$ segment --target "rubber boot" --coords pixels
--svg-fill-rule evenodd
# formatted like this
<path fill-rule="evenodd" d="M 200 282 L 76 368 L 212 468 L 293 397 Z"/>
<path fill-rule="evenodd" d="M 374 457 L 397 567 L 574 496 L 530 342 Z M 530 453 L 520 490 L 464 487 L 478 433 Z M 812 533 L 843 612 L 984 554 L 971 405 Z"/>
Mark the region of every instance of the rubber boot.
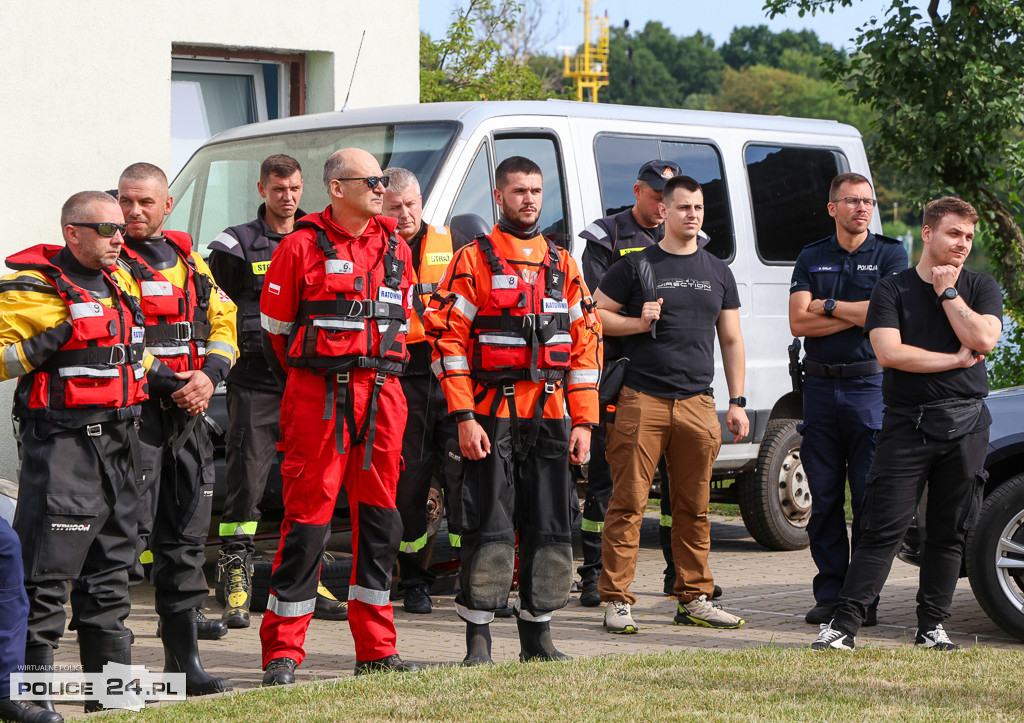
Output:
<path fill-rule="evenodd" d="M 494 663 L 491 657 L 491 646 L 492 642 L 488 623 L 478 624 L 467 622 L 466 637 L 467 654 L 463 661 L 462 666 L 471 666 Z"/>
<path fill-rule="evenodd" d="M 54 669 L 54 648 L 45 645 L 31 645 L 26 647 L 25 659 L 26 671 L 36 673 L 49 673 L 51 681 Z M 37 706 L 51 712 L 56 712 L 52 700 L 46 698 L 33 701 Z"/>
<path fill-rule="evenodd" d="M 197 610 L 193 608 L 179 613 L 161 616 L 163 631 L 162 641 L 165 653 L 165 673 L 186 673 L 186 695 L 191 696 L 207 695 L 232 690 L 233 686 L 227 679 L 214 677 L 206 672 L 200 659 L 197 635 Z"/>
<path fill-rule="evenodd" d="M 521 618 L 517 618 L 518 631 L 521 644 L 520 660 L 525 663 L 534 660 L 570 660 L 571 657 L 557 650 L 552 643 L 550 632 L 549 622 L 528 621 Z"/>
<path fill-rule="evenodd" d="M 99 631 L 79 631 L 78 636 L 81 663 L 85 673 L 102 673 L 104 666 L 109 662 L 122 664 L 127 666 L 131 666 L 131 655 L 132 635 L 130 631 L 110 634 Z M 85 713 L 97 712 L 104 709 L 99 700 L 85 700 Z"/>

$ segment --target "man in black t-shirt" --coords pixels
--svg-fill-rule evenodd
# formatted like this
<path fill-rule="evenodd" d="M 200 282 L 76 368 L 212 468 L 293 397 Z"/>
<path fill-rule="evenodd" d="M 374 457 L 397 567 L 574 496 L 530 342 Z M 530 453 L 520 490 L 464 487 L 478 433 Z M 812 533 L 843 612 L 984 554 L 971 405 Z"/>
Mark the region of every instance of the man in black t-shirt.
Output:
<path fill-rule="evenodd" d="M 882 392 L 886 407 L 865 494 L 860 542 L 853 556 L 830 623 L 825 623 L 811 647 L 816 650 L 855 649 L 855 636 L 864 619 L 867 607 L 881 589 L 927 483 L 929 499 L 925 516 L 927 538 L 921 561 L 915 645 L 942 650 L 957 649 L 943 629 L 961 566 L 965 535 L 981 495 L 990 417 L 983 401 L 988 391 L 983 355 L 993 349 L 1001 332 L 1002 303 L 1000 290 L 993 278 L 962 268 L 973 242 L 977 211 L 963 200 L 946 196 L 925 207 L 922 257 L 917 266 L 879 281 L 873 291 L 864 328 L 884 369 Z"/>
<path fill-rule="evenodd" d="M 646 302 L 635 262 L 625 258 L 609 269 L 594 297 L 607 336 L 623 336 L 626 355 L 632 360 L 617 401 L 615 422 L 609 425 L 607 455 L 614 482 L 605 522 L 602 544 L 603 567 L 597 589 L 606 604 L 604 627 L 614 633 L 635 633 L 638 629 L 629 608 L 637 600 L 630 590 L 636 567 L 640 527 L 656 462 L 663 454 L 667 457 L 672 506 L 672 544 L 677 575 L 674 590 L 678 603 L 675 623 L 720 628 L 737 628 L 745 622 L 711 602 L 715 585 L 708 564 L 710 525 L 707 516 L 711 471 L 721 443 L 721 431 L 711 390 L 714 373 L 714 338 L 717 330 L 730 397 L 726 425 L 738 441 L 750 431 L 742 397 L 745 359 L 739 319 L 739 296 L 730 268 L 697 244 L 704 213 L 701 185 L 688 176 L 677 176 L 667 183 L 662 196 L 666 216 L 664 240 L 635 254 L 648 262 L 655 277 L 658 300 Z M 656 337 L 649 333 L 656 322 Z"/>

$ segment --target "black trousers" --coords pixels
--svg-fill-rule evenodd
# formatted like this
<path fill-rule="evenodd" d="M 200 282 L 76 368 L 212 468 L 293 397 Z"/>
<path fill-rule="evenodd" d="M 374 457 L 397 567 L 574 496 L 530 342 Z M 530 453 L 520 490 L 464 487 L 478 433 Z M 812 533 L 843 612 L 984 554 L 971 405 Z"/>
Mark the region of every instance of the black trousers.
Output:
<path fill-rule="evenodd" d="M 183 410 L 171 404 L 164 408 L 159 398 L 143 402 L 142 425 L 140 432 L 145 493 L 140 509 L 139 524 L 140 552 L 148 547 L 154 556 L 151 577 L 155 589 L 156 613 L 166 616 L 201 606 L 210 592 L 202 569 L 204 560 L 203 547 L 209 532 L 214 486 L 213 448 L 206 423 L 200 417 L 186 434 L 190 418 Z M 173 453 L 173 445 L 180 435 L 186 436 L 177 457 Z"/>
<path fill-rule="evenodd" d="M 88 427 L 68 427 L 34 419 L 22 419 L 19 431 L 21 462 L 18 503 L 13 527 L 21 539 L 26 591 L 29 601 L 27 645 L 58 647 L 67 620 L 63 604 L 69 600 L 69 580 L 72 618 L 69 628 L 87 632 L 96 636 L 117 636 L 128 631 L 124 623 L 131 609 L 128 593 L 128 568 L 134 563 L 137 534 L 138 489 L 132 463 L 131 438 L 135 433 L 135 420 L 107 422 Z"/>
<path fill-rule="evenodd" d="M 571 528 L 580 512 L 568 460 L 569 419 L 542 420 L 535 447 L 521 460 L 514 453 L 510 423 L 507 418 L 478 417 L 491 441 L 491 453 L 479 461 L 463 460 L 463 477 L 451 494 L 451 516 L 461 533 L 461 589 L 456 598 L 458 614 L 471 622 L 487 622 L 490 616 L 477 617 L 472 611 L 492 612 L 506 607 L 513 575 L 514 551 L 518 532 L 519 554 L 519 613 L 522 618 L 544 620 L 567 603 L 572 579 Z"/>
<path fill-rule="evenodd" d="M 442 470 L 448 445 L 459 437 L 457 425 L 448 413 L 447 404 L 439 383 L 434 375 L 419 375 L 400 378 L 408 409 L 408 419 L 402 443 L 402 468 L 397 486 L 396 504 L 402 519 L 403 529 L 401 548 L 397 557 L 401 572 L 399 589 L 404 590 L 419 586 L 430 586 L 436 577 L 426 568 L 427 561 L 423 557 L 423 549 L 427 542 L 426 506 L 432 479 L 436 477 L 441 483 L 443 490 L 447 485 Z"/>
<path fill-rule="evenodd" d="M 961 566 L 965 537 L 980 503 L 985 475 L 983 470 L 988 441 L 988 427 L 951 441 L 938 441 L 925 437 L 911 419 L 886 410 L 876 444 L 875 455 L 867 477 L 860 540 L 855 550 L 836 605 L 833 626 L 855 635 L 864 620 L 867 607 L 879 594 L 890 571 L 892 563 L 926 487 L 928 500 L 925 518 L 927 537 L 922 553 L 917 600 L 918 627 L 929 630 L 949 617 L 949 610 Z"/>

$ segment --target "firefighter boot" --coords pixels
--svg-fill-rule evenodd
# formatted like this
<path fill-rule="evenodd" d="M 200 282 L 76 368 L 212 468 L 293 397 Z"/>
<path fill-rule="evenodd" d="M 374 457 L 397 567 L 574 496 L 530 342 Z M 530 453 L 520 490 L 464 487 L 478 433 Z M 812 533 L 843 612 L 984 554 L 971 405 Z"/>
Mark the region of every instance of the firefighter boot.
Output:
<path fill-rule="evenodd" d="M 78 638 L 82 667 L 85 673 L 103 673 L 103 668 L 108 662 L 121 664 L 127 666 L 131 666 L 131 654 L 132 636 L 131 632 L 109 634 L 101 631 L 79 631 Z M 85 713 L 97 712 L 104 709 L 100 702 L 96 700 L 85 700 Z"/>
<path fill-rule="evenodd" d="M 488 623 L 478 624 L 467 622 L 466 637 L 467 654 L 462 663 L 463 666 L 471 666 L 494 663 L 491 657 L 491 637 Z"/>
<path fill-rule="evenodd" d="M 200 659 L 197 635 L 197 610 L 193 608 L 179 613 L 161 616 L 163 631 L 162 639 L 165 655 L 165 673 L 184 673 L 186 677 L 186 695 L 191 696 L 199 696 L 233 690 L 231 682 L 226 679 L 211 676 L 205 670 Z"/>
<path fill-rule="evenodd" d="M 246 628 L 250 626 L 250 617 L 249 610 L 251 601 L 253 565 L 252 556 L 244 551 L 237 554 L 221 550 L 218 565 L 218 596 L 225 606 L 222 619 L 228 628 Z"/>
<path fill-rule="evenodd" d="M 322 582 L 318 582 L 317 591 L 313 618 L 322 620 L 343 621 L 348 619 L 348 601 L 339 601 L 334 595 Z"/>
<path fill-rule="evenodd" d="M 553 660 L 570 660 L 571 657 L 557 650 L 551 641 L 549 622 L 528 621 L 521 618 L 517 618 L 518 631 L 521 644 L 520 661 L 525 662 L 536 660 L 548 661 Z"/>
<path fill-rule="evenodd" d="M 40 673 L 48 673 L 51 681 L 54 670 L 54 648 L 45 645 L 30 645 L 26 647 L 25 658 L 25 668 L 27 672 Z M 47 711 L 55 712 L 54 703 L 48 698 L 34 700 L 35 704 Z"/>

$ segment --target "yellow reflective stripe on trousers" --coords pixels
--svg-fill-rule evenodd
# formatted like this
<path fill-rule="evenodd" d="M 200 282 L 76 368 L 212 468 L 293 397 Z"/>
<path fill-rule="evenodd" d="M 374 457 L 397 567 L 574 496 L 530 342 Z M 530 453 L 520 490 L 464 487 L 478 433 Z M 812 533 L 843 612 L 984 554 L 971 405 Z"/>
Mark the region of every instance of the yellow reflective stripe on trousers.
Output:
<path fill-rule="evenodd" d="M 145 564 L 153 564 L 153 554 L 151 550 L 147 549 L 141 552 L 139 557 L 140 563 Z"/>
<path fill-rule="evenodd" d="M 450 533 L 448 534 L 450 547 L 457 548 L 461 548 L 461 535 Z"/>
<path fill-rule="evenodd" d="M 596 521 L 590 520 L 584 517 L 582 520 L 581 527 L 582 531 L 595 533 L 599 533 L 603 532 L 604 525 L 604 521 Z"/>
<path fill-rule="evenodd" d="M 281 617 L 299 617 L 311 614 L 315 611 L 316 598 L 297 602 L 288 602 L 279 600 L 272 592 L 268 597 L 267 608 L 267 612 L 273 612 Z"/>
<path fill-rule="evenodd" d="M 412 541 L 402 541 L 400 544 L 400 552 L 407 553 L 415 553 L 422 549 L 425 545 L 428 539 L 428 534 L 424 533 L 420 538 Z"/>
<path fill-rule="evenodd" d="M 665 527 L 672 527 L 672 515 L 666 515 L 662 514 L 660 518 L 660 526 Z"/>
<path fill-rule="evenodd" d="M 219 524 L 218 533 L 220 537 L 246 535 L 251 536 L 256 533 L 258 523 L 255 521 L 250 521 L 246 522 L 223 522 Z"/>
<path fill-rule="evenodd" d="M 390 590 L 376 590 L 356 585 L 350 585 L 348 599 L 350 601 L 356 600 L 370 605 L 379 606 L 385 606 L 389 604 L 390 598 Z"/>

